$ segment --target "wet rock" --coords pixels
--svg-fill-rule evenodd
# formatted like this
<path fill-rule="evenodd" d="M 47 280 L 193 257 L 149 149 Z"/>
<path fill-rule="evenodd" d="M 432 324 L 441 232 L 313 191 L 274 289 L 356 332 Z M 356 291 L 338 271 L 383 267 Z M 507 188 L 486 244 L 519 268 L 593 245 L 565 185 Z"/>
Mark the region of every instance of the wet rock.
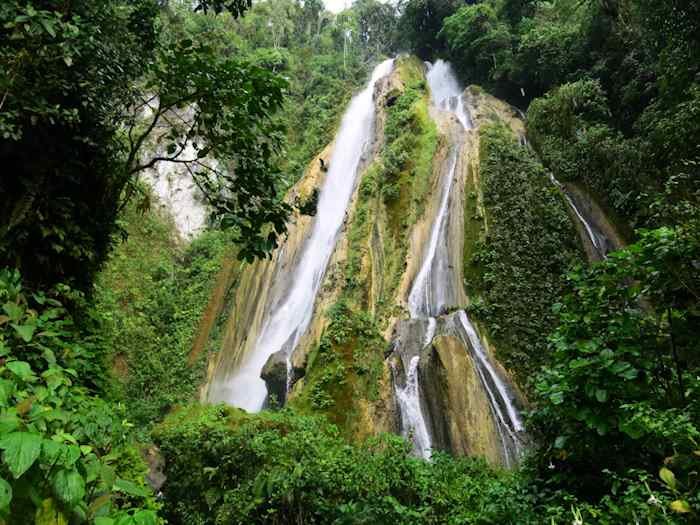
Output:
<path fill-rule="evenodd" d="M 265 381 L 268 392 L 268 399 L 267 404 L 270 406 L 283 406 L 286 400 L 287 386 L 287 360 L 284 351 L 278 351 L 269 357 L 261 372 L 261 378 Z"/>
<path fill-rule="evenodd" d="M 483 457 L 493 464 L 500 464 L 502 460 L 497 431 L 488 399 L 482 387 L 473 361 L 467 349 L 459 339 L 453 336 L 439 336 L 421 352 L 419 368 L 419 378 L 426 419 L 433 437 L 433 448 L 450 452 L 456 455 L 466 455 Z"/>

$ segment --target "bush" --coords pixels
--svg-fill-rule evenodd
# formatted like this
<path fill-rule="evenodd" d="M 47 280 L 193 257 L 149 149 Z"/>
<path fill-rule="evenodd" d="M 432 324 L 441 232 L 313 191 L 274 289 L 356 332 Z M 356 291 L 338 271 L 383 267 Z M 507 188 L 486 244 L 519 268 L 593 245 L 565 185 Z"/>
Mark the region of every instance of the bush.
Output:
<path fill-rule="evenodd" d="M 410 446 L 402 439 L 387 435 L 351 446 L 340 437 L 337 429 L 318 418 L 300 417 L 287 410 L 250 416 L 234 408 L 211 407 L 190 407 L 171 416 L 153 433 L 166 459 L 168 481 L 163 489 L 167 516 L 171 522 L 201 525 L 220 523 L 271 524 L 304 523 L 366 524 L 453 523 L 541 523 L 531 508 L 530 499 L 515 475 L 492 470 L 483 462 L 472 459 L 454 459 L 437 454 L 431 464 L 409 456 Z"/>
<path fill-rule="evenodd" d="M 3 452 L 0 468 L 0 520 L 9 523 L 26 523 L 34 517 L 37 523 L 80 523 L 99 519 L 104 524 L 157 524 L 156 505 L 144 482 L 146 467 L 128 438 L 130 426 L 126 421 L 123 407 L 111 405 L 86 387 L 92 381 L 82 374 L 87 370 L 98 371 L 99 355 L 97 347 L 78 331 L 71 316 L 53 294 L 31 293 L 23 289 L 18 272 L 4 269 L 0 271 L 0 423 L 0 448 Z"/>

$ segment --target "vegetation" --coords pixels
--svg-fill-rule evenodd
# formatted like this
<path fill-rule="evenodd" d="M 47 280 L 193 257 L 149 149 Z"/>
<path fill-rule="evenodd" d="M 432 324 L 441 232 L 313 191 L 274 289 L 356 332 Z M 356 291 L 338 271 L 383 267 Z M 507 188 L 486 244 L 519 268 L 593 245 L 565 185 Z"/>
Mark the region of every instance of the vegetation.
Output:
<path fill-rule="evenodd" d="M 172 223 L 156 210 L 144 213 L 129 205 L 122 216 L 128 239 L 116 247 L 96 283 L 94 306 L 102 321 L 101 333 L 105 344 L 105 360 L 114 377 L 114 396 L 122 401 L 138 433 L 146 440 L 151 427 L 162 419 L 172 407 L 195 399 L 197 390 L 204 380 L 208 351 L 191 356 L 198 328 L 224 258 L 233 258 L 229 233 L 217 231 L 205 232 L 187 246 L 178 241 Z M 218 337 L 209 337 L 206 350 L 214 350 Z"/>
<path fill-rule="evenodd" d="M 700 256 L 699 229 L 696 224 L 681 227 L 642 231 L 638 242 L 590 269 L 578 269 L 569 276 L 574 291 L 554 307 L 561 321 L 551 338 L 553 352 L 550 364 L 544 368 L 537 381 L 538 404 L 533 415 L 533 422 L 541 433 L 540 461 L 551 461 L 556 469 L 551 481 L 586 497 L 601 497 L 609 490 L 613 495 L 621 483 L 641 492 L 658 471 L 672 501 L 671 508 L 674 512 L 696 516 L 698 506 L 696 473 L 698 458 L 698 369 L 697 344 L 700 326 L 698 310 L 695 306 L 700 288 L 700 271 L 692 262 Z M 645 513 L 639 500 L 615 514 L 620 520 Z"/>
<path fill-rule="evenodd" d="M 69 298 L 73 304 L 82 296 L 64 285 L 48 293 L 32 292 L 24 287 L 18 271 L 0 270 L 0 301 L 2 308 L 0 319 L 0 448 L 3 452 L 0 464 L 0 520 L 7 523 L 68 524 L 88 521 L 99 524 L 156 524 L 158 507 L 144 481 L 147 469 L 129 436 L 129 427 L 124 406 L 111 404 L 100 397 L 100 384 L 108 374 L 101 366 L 101 340 L 81 327 L 58 299 Z"/>
<path fill-rule="evenodd" d="M 409 456 L 409 447 L 404 440 L 391 436 L 372 439 L 360 445 L 350 445 L 341 438 L 336 428 L 316 418 L 301 417 L 287 411 L 250 416 L 234 409 L 221 407 L 194 407 L 174 414 L 155 431 L 155 437 L 168 461 L 167 476 L 175 482 L 167 485 L 165 498 L 175 503 L 166 510 L 167 518 L 173 522 L 201 525 L 219 523 L 402 523 L 542 523 L 528 505 L 529 499 L 518 480 L 511 474 L 493 472 L 481 461 L 473 459 L 454 459 L 438 454 L 430 464 Z"/>
<path fill-rule="evenodd" d="M 19 267 L 30 282 L 48 286 L 67 280 L 86 291 L 108 252 L 118 213 L 137 190 L 136 177 L 142 170 L 159 162 L 187 163 L 221 221 L 236 228 L 242 256 L 262 255 L 275 245 L 276 235 L 283 231 L 288 208 L 280 200 L 276 191 L 275 153 L 280 150 L 281 138 L 271 115 L 281 107 L 285 80 L 267 70 L 236 58 L 218 54 L 206 43 L 161 30 L 158 3 L 152 0 L 111 0 L 103 4 L 82 0 L 68 3 L 60 1 L 3 2 L 0 12 L 2 71 L 0 87 L 2 110 L 0 114 L 0 161 L 15 169 L 0 181 L 0 190 L 6 203 L 0 216 L 0 264 Z M 243 1 L 213 2 L 239 14 L 247 7 Z M 162 153 L 153 154 L 143 147 L 153 139 L 163 146 Z M 216 158 L 221 169 L 203 165 L 204 156 Z"/>
<path fill-rule="evenodd" d="M 637 0 L 555 0 L 483 0 L 452 6 L 441 18 L 441 31 L 431 34 L 433 51 L 452 61 L 466 82 L 478 82 L 527 112 L 527 135 L 543 166 L 559 180 L 576 182 L 596 198 L 633 244 L 589 269 L 575 269 L 564 282 L 568 236 L 554 215 L 553 230 L 538 228 L 528 232 L 532 211 L 542 212 L 537 203 L 557 200 L 546 188 L 545 172 L 532 154 L 508 141 L 494 128 L 484 131 L 482 157 L 485 213 L 501 219 L 489 221 L 488 239 L 466 270 L 469 286 L 479 294 L 471 306 L 490 332 L 500 333 L 500 353 L 522 350 L 510 363 L 536 390 L 530 424 L 538 445 L 532 456 L 531 482 L 538 487 L 537 500 L 576 508 L 575 522 L 619 523 L 697 521 L 695 478 L 698 418 L 695 401 L 698 298 L 697 247 L 700 194 L 698 183 L 698 108 L 699 8 L 697 2 Z M 423 17 L 430 13 L 430 1 L 409 0 L 400 22 L 416 29 L 424 27 Z M 478 194 L 468 201 L 467 244 L 476 245 L 479 210 Z M 534 177 L 521 187 L 510 184 L 529 173 Z M 521 251 L 527 245 L 540 255 L 532 259 Z M 549 231 L 557 232 L 560 241 L 550 245 Z M 489 189 L 489 175 L 503 184 Z M 425 44 L 417 40 L 412 49 L 422 53 Z M 545 365 L 541 372 L 533 375 L 532 365 Z M 499 221 L 509 229 L 498 233 Z"/>
<path fill-rule="evenodd" d="M 512 132 L 501 123 L 485 124 L 480 129 L 480 149 L 479 184 L 470 190 L 483 191 L 483 209 L 465 214 L 466 231 L 478 230 L 467 235 L 465 246 L 465 276 L 467 289 L 471 302 L 469 309 L 491 335 L 501 362 L 516 373 L 521 385 L 530 387 L 532 374 L 547 362 L 547 354 L 537 350 L 546 347 L 548 335 L 557 323 L 550 306 L 559 300 L 564 291 L 566 269 L 581 255 L 575 244 L 577 238 L 562 198 L 550 183 L 543 167 L 531 151 L 521 146 Z"/>
<path fill-rule="evenodd" d="M 0 161 L 6 169 L 0 184 L 0 523 L 131 525 L 234 523 L 694 523 L 699 521 L 700 393 L 700 150 L 700 3 L 690 0 L 406 0 L 398 7 L 367 0 L 336 16 L 325 11 L 320 0 L 172 0 L 8 0 L 0 3 Z M 214 319 L 192 352 L 200 321 L 220 267 L 232 269 L 232 258 L 263 257 L 277 245 L 292 207 L 281 197 L 331 139 L 343 109 L 373 63 L 402 47 L 425 59 L 449 58 L 465 81 L 477 82 L 527 112 L 527 133 L 532 149 L 518 145 L 508 129 L 491 123 L 480 130 L 480 170 L 467 194 L 465 275 L 473 313 L 531 396 L 527 426 L 534 442 L 522 469 L 506 473 L 478 461 L 436 454 L 430 463 L 411 457 L 409 444 L 395 436 L 366 437 L 364 408 L 380 397 L 386 345 L 383 337 L 408 247 L 408 231 L 422 216 L 440 140 L 428 112 L 429 95 L 416 57 L 397 61 L 399 86 L 385 101 L 384 143 L 359 185 L 359 201 L 348 223 L 348 254 L 326 332 L 312 353 L 302 392 L 282 411 L 251 415 L 223 406 L 199 406 L 194 399 L 220 328 Z M 148 206 L 151 196 L 138 176 L 162 163 L 183 165 L 207 198 L 215 228 L 186 246 L 176 239 L 169 219 Z M 547 174 L 584 187 L 629 234 L 629 246 L 588 267 L 578 265 L 573 230 L 556 189 L 547 182 Z M 161 447 L 167 478 L 161 498 L 154 497 L 142 453 L 154 440 Z M 293 206 L 313 215 L 319 191 Z M 368 291 L 377 267 L 384 273 L 376 296 Z"/>
<path fill-rule="evenodd" d="M 366 312 L 356 312 L 341 299 L 328 312 L 329 324 L 318 345 L 311 354 L 307 365 L 308 373 L 304 379 L 304 387 L 299 397 L 291 401 L 290 406 L 302 413 L 321 413 L 343 430 L 346 436 L 355 436 L 367 434 L 370 429 L 365 428 L 361 406 L 364 399 L 371 402 L 377 400 L 379 385 L 383 370 L 383 355 L 385 344 L 375 320 Z"/>

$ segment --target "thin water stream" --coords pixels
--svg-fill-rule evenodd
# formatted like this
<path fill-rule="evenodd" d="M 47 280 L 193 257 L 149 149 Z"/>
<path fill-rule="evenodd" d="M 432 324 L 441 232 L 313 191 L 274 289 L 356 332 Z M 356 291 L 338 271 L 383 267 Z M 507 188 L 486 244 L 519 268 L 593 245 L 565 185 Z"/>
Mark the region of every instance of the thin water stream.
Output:
<path fill-rule="evenodd" d="M 453 186 L 464 137 L 463 132 L 460 137 L 454 140 L 448 155 L 447 164 L 441 183 L 441 192 L 439 208 L 433 224 L 421 267 L 415 279 L 408 298 L 408 307 L 411 318 L 419 320 L 425 324 L 423 346 L 430 344 L 436 334 L 437 317 L 443 316 L 448 308 L 457 306 L 458 300 L 454 292 L 456 280 L 450 261 L 449 246 L 450 199 L 453 194 Z M 501 445 L 503 461 L 507 467 L 516 464 L 521 453 L 521 435 L 525 430 L 512 391 L 491 362 L 465 311 L 459 311 L 451 317 L 453 326 L 452 330 L 462 341 L 473 359 L 479 380 L 487 396 Z M 402 434 L 412 439 L 415 454 L 429 459 L 433 446 L 424 411 L 426 405 L 422 402 L 418 373 L 419 356 L 413 356 L 404 368 L 408 370 L 404 384 L 397 383 L 396 392 L 401 414 Z M 464 133 L 473 127 L 471 119 L 465 108 L 461 88 L 449 64 L 441 60 L 434 65 L 428 64 L 427 80 L 431 90 L 432 103 L 435 107 L 452 114 L 459 121 Z"/>

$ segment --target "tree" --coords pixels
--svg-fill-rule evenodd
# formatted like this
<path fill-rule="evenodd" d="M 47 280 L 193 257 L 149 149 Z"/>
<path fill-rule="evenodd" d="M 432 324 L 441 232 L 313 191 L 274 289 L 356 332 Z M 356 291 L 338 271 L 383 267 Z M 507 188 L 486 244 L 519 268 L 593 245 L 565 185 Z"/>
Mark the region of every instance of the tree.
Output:
<path fill-rule="evenodd" d="M 608 487 L 601 480 L 604 469 L 623 474 L 635 469 L 657 470 L 663 462 L 679 474 L 678 487 L 692 488 L 697 459 L 693 459 L 700 433 L 697 372 L 700 364 L 696 351 L 700 325 L 697 304 L 700 293 L 700 269 L 692 263 L 700 257 L 698 222 L 681 227 L 642 231 L 639 241 L 590 269 L 574 271 L 570 276 L 572 291 L 561 304 L 554 305 L 560 324 L 551 337 L 552 361 L 538 377 L 537 389 L 539 401 L 534 413 L 533 425 L 541 432 L 543 463 L 554 462 L 559 481 L 587 495 L 598 495 Z"/>
<path fill-rule="evenodd" d="M 444 44 L 441 36 L 439 35 L 444 19 L 453 14 L 457 9 L 460 3 L 455 0 L 408 0 L 399 8 L 402 10 L 399 24 L 400 44 L 406 49 L 412 50 L 420 57 L 425 60 L 432 59 L 436 54 L 444 49 Z"/>
<path fill-rule="evenodd" d="M 511 42 L 512 38 L 507 25 L 500 21 L 494 8 L 490 4 L 484 3 L 462 7 L 452 16 L 445 19 L 440 35 L 444 39 L 451 54 L 456 57 L 455 63 L 461 74 L 472 82 L 487 82 L 491 80 L 498 80 L 507 73 L 511 65 L 512 46 Z"/>
<path fill-rule="evenodd" d="M 215 55 L 210 47 L 189 41 L 169 38 L 157 32 L 158 2 L 151 0 L 60 1 L 4 2 L 0 7 L 0 68 L 0 161 L 11 171 L 0 180 L 0 198 L 11 205 L 0 210 L 0 263 L 21 267 L 26 279 L 35 284 L 68 280 L 85 289 L 108 252 L 120 207 L 134 192 L 136 174 L 160 161 L 187 163 L 223 225 L 236 227 L 245 257 L 259 256 L 270 250 L 283 227 L 288 208 L 278 200 L 274 162 L 282 142 L 278 127 L 272 123 L 273 115 L 281 105 L 285 82 L 265 70 L 232 58 Z M 219 1 L 201 1 L 196 8 L 218 12 L 226 9 L 238 17 L 250 6 L 247 0 Z M 144 151 L 150 141 L 162 145 L 165 153 L 146 158 Z M 201 161 L 208 156 L 217 161 L 216 168 Z M 166 134 L 160 126 L 170 119 Z"/>
<path fill-rule="evenodd" d="M 368 56 L 373 57 L 390 54 L 396 41 L 396 30 L 397 20 L 395 6 L 375 0 L 358 0 L 352 7 L 357 16 L 358 36 Z"/>

